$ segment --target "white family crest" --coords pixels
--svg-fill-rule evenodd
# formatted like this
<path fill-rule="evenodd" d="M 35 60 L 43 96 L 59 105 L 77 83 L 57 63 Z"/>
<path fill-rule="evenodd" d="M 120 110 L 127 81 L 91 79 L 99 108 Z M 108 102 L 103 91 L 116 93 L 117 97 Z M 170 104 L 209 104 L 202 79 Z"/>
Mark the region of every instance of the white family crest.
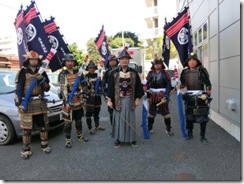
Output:
<path fill-rule="evenodd" d="M 107 53 L 107 49 L 106 44 L 107 46 L 106 42 L 103 42 L 101 48 L 102 46 L 101 50 L 103 55 L 106 55 Z"/>
<path fill-rule="evenodd" d="M 21 28 L 19 27 L 17 30 L 16 34 L 17 36 L 17 44 L 20 45 L 21 45 L 21 44 L 23 40 L 23 32 Z"/>
<path fill-rule="evenodd" d="M 32 41 L 35 37 L 37 32 L 36 33 L 36 29 L 34 25 L 33 24 L 29 24 L 26 28 L 25 33 L 26 31 L 27 40 L 28 42 Z"/>
<path fill-rule="evenodd" d="M 166 35 L 165 40 L 165 44 L 168 51 L 170 48 L 170 41 L 167 35 Z"/>
<path fill-rule="evenodd" d="M 57 50 L 59 45 L 58 39 L 52 35 L 49 35 L 48 37 L 49 39 L 50 44 L 51 42 L 51 47 Z"/>
<path fill-rule="evenodd" d="M 179 32 L 177 37 L 178 41 L 181 45 L 183 45 L 187 43 L 188 43 L 188 31 L 184 26 Z"/>

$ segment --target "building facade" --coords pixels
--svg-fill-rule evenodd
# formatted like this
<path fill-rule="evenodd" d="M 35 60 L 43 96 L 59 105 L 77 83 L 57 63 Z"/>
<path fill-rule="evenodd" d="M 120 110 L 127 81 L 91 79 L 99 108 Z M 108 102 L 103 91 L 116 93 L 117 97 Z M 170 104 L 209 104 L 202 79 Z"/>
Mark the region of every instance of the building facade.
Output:
<path fill-rule="evenodd" d="M 167 18 L 169 22 L 176 16 L 178 12 L 182 11 L 185 6 L 189 5 L 189 11 L 193 45 L 195 51 L 202 62 L 209 72 L 212 85 L 212 97 L 210 118 L 235 138 L 240 141 L 241 105 L 241 76 L 240 33 L 240 1 L 234 0 L 181 0 L 171 1 L 175 3 L 176 11 L 168 5 L 169 1 L 161 0 L 145 0 L 147 9 L 148 9 L 145 20 L 148 28 L 147 32 L 147 36 L 143 36 L 149 45 L 153 45 L 158 37 L 162 36 L 163 34 L 164 19 L 166 15 L 172 15 L 172 19 L 168 16 Z"/>
<path fill-rule="evenodd" d="M 0 54 L 11 55 L 18 55 L 18 51 L 17 46 L 16 37 L 10 36 L 6 36 L 4 37 L 0 37 Z"/>
<path fill-rule="evenodd" d="M 193 39 L 194 49 L 197 53 L 203 64 L 208 70 L 212 84 L 212 94 L 213 100 L 211 103 L 211 114 L 210 118 L 238 140 L 240 141 L 241 105 L 241 87 L 240 89 L 241 73 L 240 36 L 240 1 L 234 0 L 190 0 L 185 2 L 189 3 L 190 23 L 191 21 Z"/>

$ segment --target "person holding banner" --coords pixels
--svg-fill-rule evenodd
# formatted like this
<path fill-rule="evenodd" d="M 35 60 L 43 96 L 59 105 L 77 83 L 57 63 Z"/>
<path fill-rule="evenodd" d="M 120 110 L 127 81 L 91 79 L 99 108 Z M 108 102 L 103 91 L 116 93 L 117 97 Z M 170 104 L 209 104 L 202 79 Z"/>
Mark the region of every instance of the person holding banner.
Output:
<path fill-rule="evenodd" d="M 193 138 L 193 133 L 194 123 L 200 123 L 200 139 L 202 143 L 207 144 L 208 142 L 205 136 L 207 122 L 209 121 L 209 104 L 211 100 L 210 95 L 211 97 L 211 90 L 212 86 L 209 77 L 209 75 L 206 69 L 202 64 L 198 58 L 196 53 L 191 52 L 188 57 L 186 61 L 186 66 L 183 70 L 180 77 L 181 85 L 177 87 L 188 89 L 187 92 L 183 95 L 183 99 L 185 102 L 185 114 L 187 134 L 187 140 Z"/>
<path fill-rule="evenodd" d="M 95 130 L 104 130 L 106 129 L 102 127 L 99 122 L 99 113 L 100 115 L 102 101 L 101 98 L 102 82 L 99 76 L 100 76 L 99 72 L 97 73 L 94 72 L 98 69 L 94 61 L 92 60 L 90 60 L 86 68 L 86 70 L 89 72 L 85 75 L 85 79 L 83 84 L 84 88 L 84 90 L 88 95 L 87 100 L 86 98 L 86 103 L 85 107 L 86 111 L 86 120 L 89 131 L 90 134 L 93 135 L 96 133 L 92 127 L 92 121 L 91 117 L 93 116 L 95 124 Z"/>
<path fill-rule="evenodd" d="M 42 56 L 35 51 L 31 51 L 26 54 L 26 58 L 21 68 L 16 77 L 16 88 L 15 103 L 18 108 L 20 115 L 20 126 L 23 130 L 23 135 L 22 137 L 23 145 L 21 153 L 21 157 L 26 160 L 32 155 L 31 146 L 30 148 L 31 139 L 32 135 L 31 135 L 34 125 L 34 124 L 38 127 L 40 132 L 41 146 L 43 152 L 47 154 L 52 152 L 48 142 L 48 133 L 46 127 L 48 123 L 48 118 L 47 116 L 48 110 L 46 102 L 44 98 L 44 92 L 50 91 L 49 79 L 45 71 L 41 74 L 38 73 L 39 68 L 42 64 Z M 37 83 L 31 92 L 29 100 L 28 99 L 27 109 L 22 105 L 26 94 L 31 83 L 37 77 Z"/>
<path fill-rule="evenodd" d="M 137 144 L 136 133 L 139 134 L 136 130 L 135 112 L 135 108 L 140 104 L 140 100 L 144 94 L 143 87 L 138 73 L 133 69 L 128 66 L 130 59 L 132 59 L 126 49 L 123 49 L 117 59 L 119 59 L 120 66 L 116 69 L 111 72 L 110 77 L 108 88 L 107 99 L 108 97 L 107 105 L 114 110 L 113 114 L 112 131 L 112 138 L 116 139 L 114 146 L 114 148 L 118 148 L 122 143 L 130 143 L 134 147 L 138 146 Z"/>
<path fill-rule="evenodd" d="M 83 99 L 82 86 L 82 82 L 84 78 L 84 77 L 83 73 L 79 74 L 77 69 L 73 69 L 77 65 L 77 61 L 71 53 L 69 53 L 64 56 L 62 65 L 66 67 L 66 69 L 62 71 L 61 72 L 59 77 L 60 79 L 60 91 L 61 91 L 64 103 L 62 114 L 65 122 L 65 126 L 64 129 L 66 141 L 65 142 L 65 147 L 68 148 L 72 148 L 71 132 L 72 128 L 72 122 L 75 121 L 75 124 L 77 136 L 78 140 L 81 141 L 87 142 L 89 140 L 83 135 L 82 128 L 82 118 L 84 114 L 83 105 L 84 101 Z M 80 77 L 79 83 L 76 88 L 77 89 L 73 89 L 75 88 L 74 82 L 77 77 Z M 69 98 L 71 94 L 72 91 L 75 91 L 74 95 L 72 99 Z"/>
<path fill-rule="evenodd" d="M 104 75 L 103 80 L 103 84 L 104 94 L 106 98 L 108 88 L 109 80 L 111 76 L 112 75 L 110 75 L 113 70 L 117 68 L 118 64 L 118 60 L 115 55 L 110 55 L 108 58 L 108 64 L 109 66 Z M 113 108 L 108 107 L 108 111 L 110 115 L 110 120 L 112 126 L 113 111 Z"/>
<path fill-rule="evenodd" d="M 172 88 L 171 81 L 171 77 L 169 73 L 165 70 L 164 71 L 165 67 L 162 59 L 156 57 L 153 62 L 152 68 L 150 72 L 148 73 L 147 78 L 147 98 L 149 98 L 149 104 L 148 127 L 148 131 L 153 134 L 153 126 L 155 117 L 157 113 L 160 113 L 164 118 L 165 123 L 166 127 L 166 133 L 171 136 L 173 136 L 174 135 L 171 129 L 171 119 L 169 106 L 170 94 Z"/>

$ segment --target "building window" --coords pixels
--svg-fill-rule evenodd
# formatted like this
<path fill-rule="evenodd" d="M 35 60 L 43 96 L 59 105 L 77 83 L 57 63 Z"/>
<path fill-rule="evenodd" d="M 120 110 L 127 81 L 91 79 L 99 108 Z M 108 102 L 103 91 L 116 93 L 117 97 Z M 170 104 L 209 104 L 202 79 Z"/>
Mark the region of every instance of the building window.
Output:
<path fill-rule="evenodd" d="M 154 6 L 157 6 L 158 2 L 157 4 L 157 0 L 154 0 Z"/>
<path fill-rule="evenodd" d="M 203 26 L 203 40 L 206 40 L 207 38 L 208 33 L 207 28 L 207 21 Z"/>
<path fill-rule="evenodd" d="M 155 28 L 158 28 L 158 19 L 156 19 L 158 18 L 154 19 L 154 24 Z"/>
<path fill-rule="evenodd" d="M 194 35 L 194 44 L 196 47 L 197 43 L 197 31 Z"/>
<path fill-rule="evenodd" d="M 198 56 L 198 57 L 201 61 L 203 65 L 207 68 L 209 67 L 208 64 L 208 59 L 209 61 L 208 54 L 208 25 L 206 21 L 204 24 L 200 26 L 198 30 L 194 33 L 194 49 Z"/>
<path fill-rule="evenodd" d="M 198 31 L 198 43 L 200 44 L 202 41 L 202 29 L 201 27 Z"/>

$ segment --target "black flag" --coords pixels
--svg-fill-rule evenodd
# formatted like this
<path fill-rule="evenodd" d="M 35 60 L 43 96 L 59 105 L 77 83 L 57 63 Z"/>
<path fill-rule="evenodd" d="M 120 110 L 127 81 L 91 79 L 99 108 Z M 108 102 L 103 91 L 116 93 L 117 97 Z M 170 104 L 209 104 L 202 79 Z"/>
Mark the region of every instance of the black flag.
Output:
<path fill-rule="evenodd" d="M 193 49 L 191 37 L 192 37 L 190 30 L 189 18 L 188 11 L 189 7 L 185 7 L 183 11 L 180 13 L 178 15 L 172 22 L 168 23 L 165 27 L 165 31 L 168 37 L 171 39 L 175 46 L 178 52 L 182 65 L 185 66 L 185 61 L 187 60 L 188 56 L 189 53 L 192 52 L 192 48 Z"/>
<path fill-rule="evenodd" d="M 19 60 L 19 67 L 20 65 L 20 68 L 25 60 L 24 54 L 25 56 L 29 51 L 28 52 L 27 38 L 25 32 L 24 15 L 23 7 L 21 4 L 21 7 L 17 14 L 16 18 L 14 23 L 16 31 L 17 41 L 18 52 Z"/>
<path fill-rule="evenodd" d="M 102 61 L 104 66 L 107 66 L 107 62 L 106 64 L 108 58 L 110 54 L 109 48 L 108 47 L 107 40 L 104 29 L 104 26 L 102 26 L 102 29 L 101 29 L 99 34 L 97 38 L 95 39 L 95 43 L 97 48 L 99 52 L 101 57 L 102 57 Z"/>
<path fill-rule="evenodd" d="M 162 52 L 162 56 L 164 59 L 164 63 L 165 63 L 167 67 L 169 67 L 170 53 L 170 40 L 165 31 L 165 27 L 164 29 L 164 36 L 163 41 Z M 165 26 L 167 25 L 167 21 L 165 17 Z"/>

